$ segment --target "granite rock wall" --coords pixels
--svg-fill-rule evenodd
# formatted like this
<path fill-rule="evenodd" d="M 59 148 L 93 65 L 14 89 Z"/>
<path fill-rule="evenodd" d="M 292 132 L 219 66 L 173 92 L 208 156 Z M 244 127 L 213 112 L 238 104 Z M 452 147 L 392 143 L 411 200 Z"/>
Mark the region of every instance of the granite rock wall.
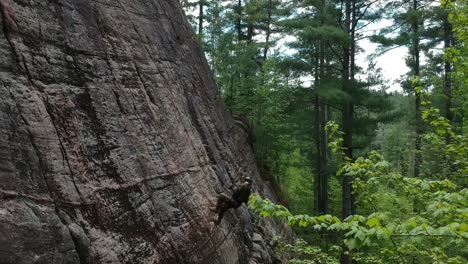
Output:
<path fill-rule="evenodd" d="M 211 221 L 213 214 L 208 208 L 214 196 L 247 175 L 253 177 L 255 190 L 274 200 L 274 196 L 259 176 L 245 129 L 236 124 L 216 94 L 216 88 L 207 63 L 177 0 L 0 0 L 0 263 L 275 263 L 269 239 L 281 229 L 272 222 L 263 222 L 260 228 L 252 223 L 252 216 L 244 206 L 228 213 L 217 228 Z"/>

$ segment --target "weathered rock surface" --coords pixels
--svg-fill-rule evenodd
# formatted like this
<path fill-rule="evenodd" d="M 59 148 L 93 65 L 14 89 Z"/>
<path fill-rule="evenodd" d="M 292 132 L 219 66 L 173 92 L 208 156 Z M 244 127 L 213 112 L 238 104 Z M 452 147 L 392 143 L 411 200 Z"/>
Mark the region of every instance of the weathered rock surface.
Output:
<path fill-rule="evenodd" d="M 269 236 L 278 231 L 271 223 L 264 223 L 262 230 L 252 225 L 251 215 L 244 206 L 227 214 L 219 227 L 214 227 L 210 220 L 213 216 L 208 207 L 211 197 L 227 188 L 241 177 L 249 175 L 253 177 L 256 191 L 272 196 L 259 177 L 245 131 L 234 123 L 216 96 L 214 84 L 201 50 L 194 40 L 177 0 L 0 0 L 0 263 L 273 263 L 274 257 L 269 246 Z"/>

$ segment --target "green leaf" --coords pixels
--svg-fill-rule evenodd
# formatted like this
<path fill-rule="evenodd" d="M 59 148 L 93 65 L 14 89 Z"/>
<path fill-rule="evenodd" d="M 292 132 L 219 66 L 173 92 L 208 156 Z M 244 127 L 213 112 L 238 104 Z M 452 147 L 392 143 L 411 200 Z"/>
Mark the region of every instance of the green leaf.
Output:
<path fill-rule="evenodd" d="M 380 226 L 380 220 L 377 218 L 369 218 L 366 223 L 366 225 L 368 225 L 370 227 Z"/>
<path fill-rule="evenodd" d="M 362 241 L 364 241 L 364 240 L 366 237 L 366 235 L 363 231 L 359 230 L 355 233 L 355 236 L 354 237 Z"/>

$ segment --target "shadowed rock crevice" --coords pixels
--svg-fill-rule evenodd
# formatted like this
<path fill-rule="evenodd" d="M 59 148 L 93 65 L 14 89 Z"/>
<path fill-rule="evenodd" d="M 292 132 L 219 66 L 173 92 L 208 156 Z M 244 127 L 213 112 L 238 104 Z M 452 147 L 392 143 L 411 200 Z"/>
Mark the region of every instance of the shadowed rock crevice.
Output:
<path fill-rule="evenodd" d="M 177 0 L 145 1 L 111 0 L 100 1 L 80 0 L 0 0 L 1 21 L 0 50 L 0 263 L 273 263 L 273 252 L 268 242 L 272 236 L 283 230 L 272 222 L 262 222 L 263 232 L 253 223 L 253 217 L 245 206 L 229 211 L 217 228 L 211 221 L 215 215 L 208 209 L 215 196 L 248 175 L 254 179 L 254 189 L 272 199 L 276 199 L 259 176 L 246 131 L 235 124 L 226 108 L 216 94 L 216 87 L 201 49 L 195 41 Z"/>

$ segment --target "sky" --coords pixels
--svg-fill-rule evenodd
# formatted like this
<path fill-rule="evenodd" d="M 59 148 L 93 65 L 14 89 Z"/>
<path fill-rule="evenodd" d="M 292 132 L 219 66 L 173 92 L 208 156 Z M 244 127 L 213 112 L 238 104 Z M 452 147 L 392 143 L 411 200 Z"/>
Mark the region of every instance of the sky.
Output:
<path fill-rule="evenodd" d="M 400 77 L 409 71 L 409 69 L 406 65 L 405 58 L 408 54 L 408 49 L 405 47 L 400 47 L 398 48 L 392 49 L 376 58 L 375 57 L 377 67 L 382 69 L 382 75 L 390 82 L 387 84 L 390 88 L 386 91 L 390 92 L 397 91 L 403 91 L 399 83 Z M 367 59 L 368 56 L 376 52 L 378 45 L 370 41 L 366 38 L 358 41 L 358 45 L 364 50 L 362 53 L 358 53 L 356 57 L 357 65 L 366 69 L 368 64 Z M 369 25 L 365 28 L 367 37 L 374 34 L 378 34 L 380 30 L 392 25 L 392 20 L 384 19 Z"/>
<path fill-rule="evenodd" d="M 406 47 L 400 47 L 391 50 L 376 58 L 376 66 L 382 69 L 383 76 L 389 81 L 388 85 L 390 88 L 386 91 L 390 92 L 403 90 L 398 82 L 401 76 L 409 71 L 409 69 L 406 65 L 405 61 L 408 51 Z M 367 56 L 373 54 L 376 50 L 378 46 L 374 43 L 371 43 L 369 40 L 365 39 L 359 42 L 359 46 L 365 51 L 360 53 L 356 56 L 357 65 L 366 69 L 368 64 L 367 60 Z"/>

